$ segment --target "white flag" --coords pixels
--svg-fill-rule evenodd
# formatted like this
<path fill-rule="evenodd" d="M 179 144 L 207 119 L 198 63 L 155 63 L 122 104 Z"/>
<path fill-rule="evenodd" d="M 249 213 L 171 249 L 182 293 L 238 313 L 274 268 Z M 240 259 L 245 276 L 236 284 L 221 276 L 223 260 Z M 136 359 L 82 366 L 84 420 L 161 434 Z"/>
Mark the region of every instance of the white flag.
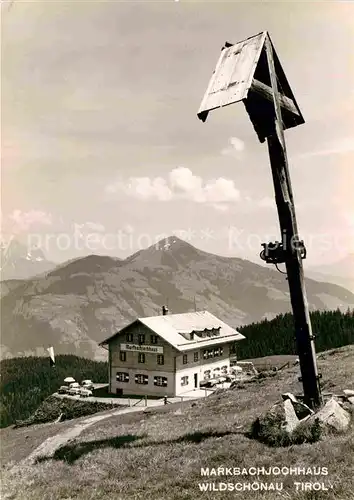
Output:
<path fill-rule="evenodd" d="M 50 366 L 55 366 L 55 358 L 54 353 L 54 349 L 51 345 L 51 347 L 47 348 L 48 353 L 49 351 L 50 361 Z"/>

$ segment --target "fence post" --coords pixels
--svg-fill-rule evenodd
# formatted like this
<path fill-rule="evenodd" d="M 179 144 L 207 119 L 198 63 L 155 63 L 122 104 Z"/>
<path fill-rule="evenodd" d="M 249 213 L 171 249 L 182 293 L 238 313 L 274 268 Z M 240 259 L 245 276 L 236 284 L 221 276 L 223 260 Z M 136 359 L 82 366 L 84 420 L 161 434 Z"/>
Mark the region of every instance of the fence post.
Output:
<path fill-rule="evenodd" d="M 129 407 L 131 407 L 131 401 L 129 397 L 128 399 Z"/>
<path fill-rule="evenodd" d="M 147 406 L 147 397 L 145 394 L 145 406 Z"/>

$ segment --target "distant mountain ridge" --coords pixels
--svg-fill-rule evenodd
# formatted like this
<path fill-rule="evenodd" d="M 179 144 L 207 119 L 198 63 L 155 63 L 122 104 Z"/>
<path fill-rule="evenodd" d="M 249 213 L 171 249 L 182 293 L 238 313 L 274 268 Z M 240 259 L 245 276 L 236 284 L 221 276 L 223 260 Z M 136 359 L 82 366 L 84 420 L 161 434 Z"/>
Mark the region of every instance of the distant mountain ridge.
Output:
<path fill-rule="evenodd" d="M 314 269 L 328 275 L 337 276 L 345 278 L 350 277 L 354 279 L 354 253 L 350 253 L 340 260 L 330 264 L 325 265 L 320 268 Z"/>
<path fill-rule="evenodd" d="M 80 259 L 75 259 L 48 272 L 43 276 L 11 283 L 4 282 L 0 285 L 8 288 L 1 300 L 3 357 L 17 356 L 30 353 L 43 354 L 45 346 L 53 345 L 57 353 L 78 355 L 90 358 L 104 359 L 106 354 L 97 343 L 137 317 L 160 314 L 161 306 L 167 304 L 172 314 L 194 310 L 207 310 L 235 328 L 266 318 L 271 319 L 278 314 L 290 311 L 290 297 L 286 277 L 273 269 L 258 265 L 246 260 L 219 256 L 205 252 L 176 237 L 172 236 L 123 260 L 102 256 L 93 255 Z M 306 280 L 310 310 L 346 309 L 354 307 L 354 295 L 344 288 L 332 284 Z"/>
<path fill-rule="evenodd" d="M 318 281 L 325 281 L 343 286 L 348 289 L 352 292 L 354 292 L 354 253 L 350 253 L 345 257 L 338 261 L 328 265 L 310 267 L 310 268 L 306 270 L 306 275 Z"/>
<path fill-rule="evenodd" d="M 0 281 L 22 279 L 28 279 L 34 276 L 42 274 L 54 268 L 56 264 L 47 260 L 41 248 L 38 247 L 30 248 L 26 245 L 15 239 L 12 239 L 7 242 L 1 241 L 0 246 Z"/>
<path fill-rule="evenodd" d="M 354 279 L 349 277 L 334 276 L 320 272 L 314 271 L 310 269 L 305 271 L 305 275 L 309 278 L 313 279 L 319 282 L 325 282 L 335 284 L 343 287 L 354 293 Z"/>

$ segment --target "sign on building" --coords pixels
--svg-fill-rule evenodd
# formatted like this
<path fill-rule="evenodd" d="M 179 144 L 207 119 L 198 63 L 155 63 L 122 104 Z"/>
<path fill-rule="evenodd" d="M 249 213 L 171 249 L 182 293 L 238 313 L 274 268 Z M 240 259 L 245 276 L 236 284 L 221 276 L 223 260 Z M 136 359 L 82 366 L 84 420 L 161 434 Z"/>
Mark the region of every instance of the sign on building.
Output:
<path fill-rule="evenodd" d="M 120 350 L 123 351 L 136 352 L 140 352 L 158 354 L 163 354 L 163 347 L 159 346 L 147 345 L 125 344 L 127 343 L 120 345 Z"/>

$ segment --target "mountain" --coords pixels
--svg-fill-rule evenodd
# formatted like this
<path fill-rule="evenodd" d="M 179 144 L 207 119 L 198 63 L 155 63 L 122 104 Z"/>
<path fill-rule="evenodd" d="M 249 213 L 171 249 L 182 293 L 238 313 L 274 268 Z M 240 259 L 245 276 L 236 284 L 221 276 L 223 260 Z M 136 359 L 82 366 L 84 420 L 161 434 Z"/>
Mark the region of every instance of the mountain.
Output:
<path fill-rule="evenodd" d="M 314 271 L 310 269 L 305 271 L 306 276 L 315 280 L 319 282 L 325 282 L 335 284 L 343 287 L 354 293 L 354 278 L 346 278 L 339 276 L 334 276 L 320 272 Z"/>
<path fill-rule="evenodd" d="M 341 277 L 345 278 L 350 276 L 354 280 L 354 253 L 350 253 L 345 257 L 338 261 L 321 267 L 321 271 L 322 273 Z"/>
<path fill-rule="evenodd" d="M 14 279 L 10 280 L 4 281 L 0 281 L 0 298 L 1 298 L 9 293 L 10 291 L 24 283 L 24 280 Z"/>
<path fill-rule="evenodd" d="M 218 256 L 198 249 L 176 237 L 169 237 L 145 250 L 141 250 L 124 260 L 94 255 L 72 261 L 55 269 L 43 276 L 30 279 L 18 284 L 6 293 L 1 299 L 2 319 L 2 331 L 1 340 L 6 357 L 17 356 L 30 353 L 41 354 L 48 345 L 53 345 L 57 354 L 73 354 L 98 359 L 106 358 L 106 352 L 99 348 L 97 343 L 137 317 L 160 314 L 161 305 L 166 304 L 174 314 L 192 310 L 196 307 L 200 310 L 208 310 L 226 322 L 236 327 L 258 321 L 265 318 L 271 319 L 280 313 L 286 313 L 291 309 L 288 284 L 284 275 L 270 268 L 266 268 L 243 259 Z M 311 310 L 345 309 L 354 307 L 354 295 L 344 288 L 331 284 L 307 280 L 308 299 Z"/>
<path fill-rule="evenodd" d="M 2 241 L 0 245 L 0 263 L 1 261 L 0 275 L 1 281 L 8 280 L 28 279 L 28 278 L 45 273 L 55 267 L 55 264 L 47 260 L 42 250 L 38 247 L 29 249 L 27 245 L 22 243 L 12 238 L 8 243 Z"/>
<path fill-rule="evenodd" d="M 354 292 L 354 253 L 351 253 L 342 259 L 336 262 L 329 264 L 321 266 L 316 266 L 309 268 L 306 272 L 308 276 L 318 281 L 325 281 L 343 286 L 352 292 Z"/>

